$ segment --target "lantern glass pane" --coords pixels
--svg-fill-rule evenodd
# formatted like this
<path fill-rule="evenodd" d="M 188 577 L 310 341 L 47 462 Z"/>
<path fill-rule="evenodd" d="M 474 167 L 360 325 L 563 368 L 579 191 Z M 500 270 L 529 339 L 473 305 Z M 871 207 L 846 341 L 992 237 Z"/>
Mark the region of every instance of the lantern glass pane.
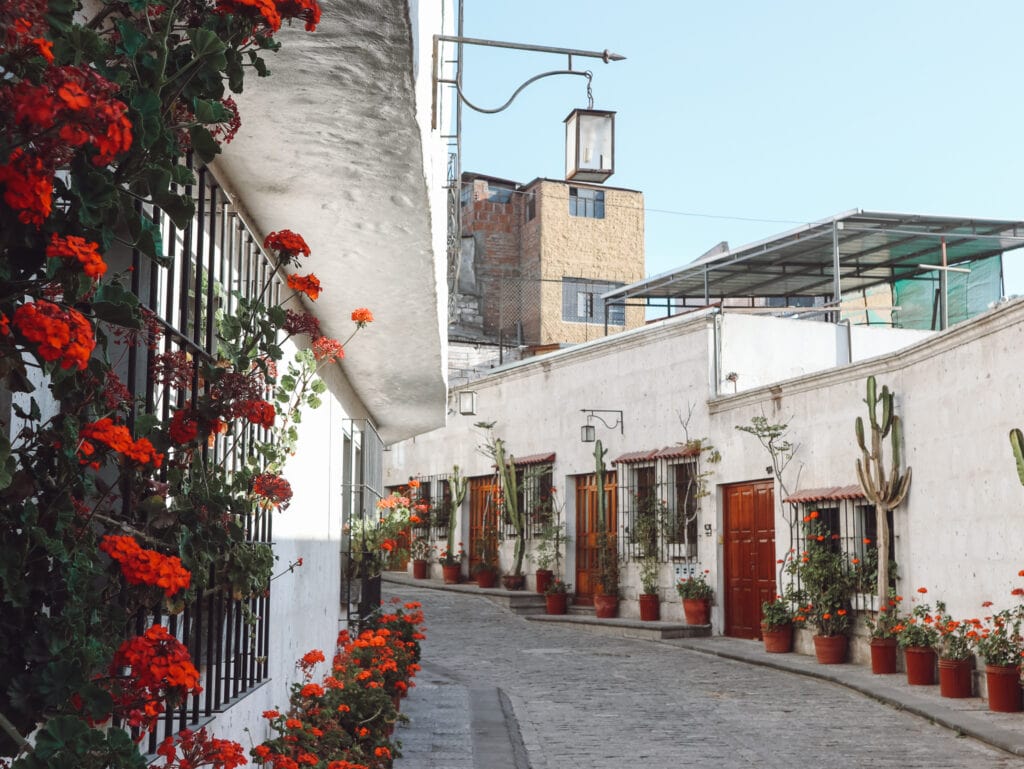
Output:
<path fill-rule="evenodd" d="M 580 125 L 579 130 L 580 141 L 579 152 L 579 170 L 586 170 L 607 171 L 612 169 L 612 117 L 607 115 L 595 115 L 583 114 L 579 116 Z"/>

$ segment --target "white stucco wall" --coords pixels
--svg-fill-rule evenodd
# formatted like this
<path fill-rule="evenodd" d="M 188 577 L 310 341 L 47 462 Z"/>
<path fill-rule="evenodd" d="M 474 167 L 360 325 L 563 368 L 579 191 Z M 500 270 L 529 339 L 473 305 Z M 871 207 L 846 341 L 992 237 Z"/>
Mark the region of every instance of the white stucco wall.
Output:
<path fill-rule="evenodd" d="M 1006 606 L 1024 563 L 1024 525 L 1019 524 L 1024 498 L 1006 436 L 1011 427 L 1024 425 L 1024 387 L 1019 376 L 1024 337 L 1024 299 L 891 353 L 841 367 L 826 366 L 830 328 L 823 329 L 797 321 L 747 317 L 725 328 L 742 340 L 729 354 L 745 349 L 750 359 L 732 358 L 740 369 L 770 385 L 709 400 L 709 367 L 714 347 L 711 317 L 675 319 L 512 366 L 473 383 L 480 403 L 477 417 L 451 416 L 448 427 L 396 445 L 386 458 L 386 483 L 400 483 L 411 475 L 447 472 L 456 461 L 471 475 L 488 475 L 490 463 L 474 449 L 483 441 L 471 424 L 490 420 L 515 454 L 556 451 L 555 479 L 561 490 L 571 490 L 566 477 L 593 470 L 589 445 L 579 442 L 580 408 L 624 410 L 625 434 L 597 427 L 611 459 L 623 453 L 672 445 L 684 439 L 676 414 L 696 402 L 690 435 L 707 436 L 723 455 L 710 480 L 713 494 L 703 503 L 699 525 L 712 524 L 714 548 L 702 547 L 699 558 L 722 596 L 720 485 L 768 478 L 769 457 L 755 439 L 734 429 L 759 415 L 790 424 L 790 438 L 801 447 L 785 478 L 791 490 L 856 483 L 854 419 L 865 412 L 864 383 L 870 373 L 897 393 L 896 409 L 903 419 L 906 462 L 913 466 L 913 483 L 905 505 L 896 514 L 897 557 L 905 595 L 924 585 L 932 598 L 944 599 L 955 616 L 977 616 L 985 599 Z M 822 369 L 796 378 L 781 378 L 781 357 L 797 358 L 806 353 L 816 358 Z M 623 575 L 623 615 L 636 615 L 636 573 L 630 566 Z M 663 574 L 663 617 L 675 619 L 679 608 L 671 593 L 672 574 Z M 880 346 L 914 339 L 912 334 L 857 335 Z M 776 518 L 778 556 L 788 547 L 782 519 Z M 721 630 L 721 607 L 715 607 L 711 618 L 716 631 Z M 572 534 L 574 511 L 569 498 L 565 515 Z M 572 581 L 574 564 L 569 560 L 565 574 Z"/>
<path fill-rule="evenodd" d="M 267 682 L 217 715 L 209 728 L 217 737 L 234 739 L 248 746 L 271 736 L 260 713 L 270 708 L 287 706 L 290 684 L 297 680 L 296 659 L 312 649 L 321 649 L 330 661 L 338 632 L 346 626 L 340 603 L 340 557 L 342 521 L 342 445 L 348 418 L 363 418 L 367 412 L 337 367 L 330 367 L 321 372 L 329 387 L 320 409 L 305 412 L 299 428 L 299 441 L 295 455 L 288 462 L 283 473 L 293 488 L 293 499 L 286 511 L 273 513 L 274 551 L 278 558 L 274 571 L 278 577 L 272 582 L 269 622 L 269 674 Z M 301 557 L 304 564 L 288 574 L 286 567 Z M 286 359 L 295 351 L 291 344 L 285 348 Z"/>

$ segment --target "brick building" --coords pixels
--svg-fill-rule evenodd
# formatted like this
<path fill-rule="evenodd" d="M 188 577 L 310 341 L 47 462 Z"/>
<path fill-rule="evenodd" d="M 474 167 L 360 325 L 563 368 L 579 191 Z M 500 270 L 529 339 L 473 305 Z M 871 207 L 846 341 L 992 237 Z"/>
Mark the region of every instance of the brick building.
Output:
<path fill-rule="evenodd" d="M 449 325 L 453 374 L 492 359 L 498 346 L 504 360 L 567 344 L 574 344 L 604 336 L 613 333 L 644 324 L 643 308 L 603 305 L 601 293 L 644 278 L 644 218 L 642 193 L 630 190 L 539 178 L 527 184 L 471 173 L 462 175 L 462 248 L 455 293 L 455 309 Z M 474 357 L 466 345 L 480 352 Z"/>

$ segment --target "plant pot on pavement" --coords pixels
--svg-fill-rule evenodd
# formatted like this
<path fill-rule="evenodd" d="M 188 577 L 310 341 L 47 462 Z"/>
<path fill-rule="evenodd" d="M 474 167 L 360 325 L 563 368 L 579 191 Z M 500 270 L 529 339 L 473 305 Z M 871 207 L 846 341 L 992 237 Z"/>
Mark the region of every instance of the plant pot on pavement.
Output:
<path fill-rule="evenodd" d="M 488 568 L 484 568 L 477 571 L 476 578 L 478 587 L 487 589 L 494 588 L 497 582 L 497 572 Z"/>
<path fill-rule="evenodd" d="M 458 584 L 461 579 L 461 564 L 455 564 L 449 565 L 447 564 L 442 564 L 443 579 L 445 584 Z"/>
<path fill-rule="evenodd" d="M 813 640 L 817 662 L 821 664 L 841 664 L 846 661 L 848 646 L 848 637 L 842 634 L 830 636 L 814 635 Z"/>
<path fill-rule="evenodd" d="M 652 594 L 639 594 L 639 603 L 640 617 L 641 621 L 656 621 L 660 619 L 660 596 L 656 593 Z"/>
<path fill-rule="evenodd" d="M 702 598 L 683 598 L 682 600 L 686 622 L 691 625 L 705 625 L 709 624 L 710 609 L 710 600 Z"/>
<path fill-rule="evenodd" d="M 871 667 L 873 674 L 892 674 L 897 673 L 897 638 L 872 638 L 870 642 Z"/>
<path fill-rule="evenodd" d="M 513 574 L 502 575 L 502 584 L 505 589 L 511 591 L 517 591 L 525 589 L 526 576 L 522 574 L 517 575 Z"/>
<path fill-rule="evenodd" d="M 600 618 L 613 618 L 617 615 L 619 599 L 617 595 L 609 595 L 599 594 L 594 596 L 595 617 Z"/>
<path fill-rule="evenodd" d="M 909 646 L 904 649 L 904 655 L 907 677 L 907 684 L 912 685 L 935 685 L 935 677 L 936 653 L 931 647 L 917 647 Z"/>
<path fill-rule="evenodd" d="M 995 712 L 1018 712 L 1022 710 L 1021 696 L 1020 673 L 1018 665 L 986 665 L 986 680 L 988 692 L 988 702 L 989 710 Z"/>
<path fill-rule="evenodd" d="M 952 698 L 968 698 L 973 696 L 973 660 L 947 659 L 939 658 L 938 663 L 938 670 L 940 691 L 941 697 Z"/>
<path fill-rule="evenodd" d="M 535 574 L 536 578 L 536 593 L 544 594 L 552 582 L 554 574 L 552 570 L 542 569 L 537 569 Z"/>
<path fill-rule="evenodd" d="M 793 637 L 793 625 L 789 623 L 769 629 L 763 622 L 761 628 L 765 652 L 770 653 L 788 653 L 792 651 Z"/>
<path fill-rule="evenodd" d="M 413 559 L 413 577 L 416 579 L 426 579 L 428 575 L 428 562 L 424 559 Z"/>
<path fill-rule="evenodd" d="M 546 609 L 546 614 L 553 615 L 563 615 L 567 613 L 568 594 L 564 593 L 551 593 L 545 595 Z"/>

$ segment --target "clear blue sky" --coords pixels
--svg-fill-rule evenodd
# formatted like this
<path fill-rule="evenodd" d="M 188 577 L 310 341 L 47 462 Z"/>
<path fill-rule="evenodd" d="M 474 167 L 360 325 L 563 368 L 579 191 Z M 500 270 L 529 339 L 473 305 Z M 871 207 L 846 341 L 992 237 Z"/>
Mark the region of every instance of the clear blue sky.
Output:
<path fill-rule="evenodd" d="M 593 69 L 595 108 L 616 110 L 616 172 L 606 184 L 640 190 L 645 194 L 647 273 L 656 274 L 687 263 L 723 239 L 733 247 L 853 208 L 945 215 L 1024 219 L 1019 191 L 1024 175 L 1021 85 L 1024 79 L 1024 1 L 996 0 L 974 4 L 941 0 L 869 0 L 859 3 L 736 0 L 714 3 L 685 0 L 587 0 L 465 0 L 465 36 L 592 50 L 610 49 L 628 57 L 617 64 L 577 58 L 576 68 Z M 564 118 L 573 107 L 586 106 L 585 79 L 565 76 L 540 81 L 523 92 L 509 109 L 491 117 L 464 110 L 463 169 L 519 180 L 564 176 Z M 522 81 L 541 71 L 564 68 L 566 57 L 467 47 L 464 64 L 464 92 L 483 107 L 501 105 Z M 1007 292 L 1024 294 L 1024 252 L 1006 256 Z"/>

